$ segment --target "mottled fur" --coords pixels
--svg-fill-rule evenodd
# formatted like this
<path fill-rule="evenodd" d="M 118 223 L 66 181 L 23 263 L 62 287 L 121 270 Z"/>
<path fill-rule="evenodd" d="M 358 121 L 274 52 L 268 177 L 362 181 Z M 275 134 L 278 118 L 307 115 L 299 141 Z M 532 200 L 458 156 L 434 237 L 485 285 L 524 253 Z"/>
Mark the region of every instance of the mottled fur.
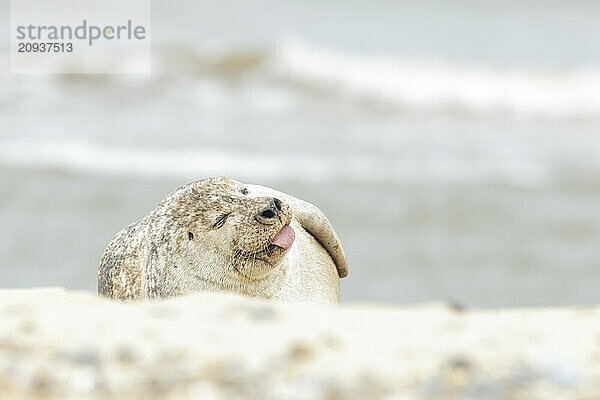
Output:
<path fill-rule="evenodd" d="M 227 291 L 256 297 L 286 300 L 336 302 L 339 296 L 339 278 L 347 274 L 347 266 L 341 245 L 331 225 L 319 209 L 308 203 L 268 188 L 254 185 L 244 185 L 230 178 L 210 178 L 181 187 L 169 195 L 149 214 L 138 222 L 123 229 L 109 244 L 102 258 L 98 274 L 98 291 L 100 295 L 121 300 L 144 298 L 164 298 L 202 290 Z M 267 248 L 270 242 L 286 223 L 296 231 L 296 240 L 289 250 Z M 275 196 L 283 201 L 279 215 L 271 221 L 259 221 L 256 216 Z"/>

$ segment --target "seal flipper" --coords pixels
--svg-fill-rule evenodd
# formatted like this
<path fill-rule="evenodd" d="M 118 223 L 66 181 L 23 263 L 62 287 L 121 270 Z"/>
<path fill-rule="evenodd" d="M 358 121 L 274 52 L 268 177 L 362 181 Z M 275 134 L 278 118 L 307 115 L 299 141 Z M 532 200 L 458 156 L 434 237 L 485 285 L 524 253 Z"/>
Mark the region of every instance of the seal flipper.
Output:
<path fill-rule="evenodd" d="M 348 266 L 345 254 L 341 243 L 331 223 L 320 209 L 312 204 L 276 190 L 258 185 L 246 185 L 251 191 L 254 194 L 262 196 L 271 196 L 276 197 L 288 203 L 292 207 L 293 216 L 307 232 L 313 236 L 326 250 L 336 265 L 339 277 L 344 279 L 348 274 Z"/>
<path fill-rule="evenodd" d="M 309 203 L 300 200 L 304 206 L 294 210 L 294 215 L 300 223 L 302 227 L 316 239 L 327 251 L 335 263 L 340 278 L 345 278 L 348 274 L 348 267 L 346 257 L 340 241 L 333 227 L 330 222 L 319 208 Z"/>

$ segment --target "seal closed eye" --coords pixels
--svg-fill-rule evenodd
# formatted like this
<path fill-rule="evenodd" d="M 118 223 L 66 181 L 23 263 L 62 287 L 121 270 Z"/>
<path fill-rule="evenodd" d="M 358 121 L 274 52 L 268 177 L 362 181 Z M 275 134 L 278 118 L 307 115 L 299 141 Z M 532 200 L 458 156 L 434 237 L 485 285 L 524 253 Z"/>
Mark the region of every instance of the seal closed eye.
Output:
<path fill-rule="evenodd" d="M 225 223 L 230 214 L 231 213 L 225 213 L 220 216 L 212 226 L 213 229 L 217 229 L 223 226 Z"/>
<path fill-rule="evenodd" d="M 109 244 L 103 255 L 98 274 L 98 291 L 100 295 L 116 299 L 159 298 L 174 296 L 202 290 L 227 291 L 250 296 L 288 301 L 310 301 L 337 302 L 339 295 L 339 279 L 347 275 L 347 264 L 341 244 L 333 228 L 323 213 L 311 204 L 272 189 L 255 185 L 244 185 L 232 179 L 222 177 L 205 179 L 179 188 L 170 194 L 148 215 L 119 232 Z"/>

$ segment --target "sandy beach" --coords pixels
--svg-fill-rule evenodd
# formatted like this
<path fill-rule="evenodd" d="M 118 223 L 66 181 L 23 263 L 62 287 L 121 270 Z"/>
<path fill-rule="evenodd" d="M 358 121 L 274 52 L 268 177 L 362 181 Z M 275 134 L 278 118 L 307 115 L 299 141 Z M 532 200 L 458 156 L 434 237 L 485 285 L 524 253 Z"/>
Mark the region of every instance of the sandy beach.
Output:
<path fill-rule="evenodd" d="M 340 307 L 269 303 L 228 295 L 202 294 L 156 303 L 123 304 L 109 302 L 88 293 L 66 291 L 61 289 L 0 290 L 0 397 L 10 399 L 204 399 L 376 399 L 430 400 L 437 399 L 592 400 L 600 397 L 600 309 L 596 307 L 551 308 L 543 309 L 464 310 L 441 303 L 402 306 L 359 304 Z"/>

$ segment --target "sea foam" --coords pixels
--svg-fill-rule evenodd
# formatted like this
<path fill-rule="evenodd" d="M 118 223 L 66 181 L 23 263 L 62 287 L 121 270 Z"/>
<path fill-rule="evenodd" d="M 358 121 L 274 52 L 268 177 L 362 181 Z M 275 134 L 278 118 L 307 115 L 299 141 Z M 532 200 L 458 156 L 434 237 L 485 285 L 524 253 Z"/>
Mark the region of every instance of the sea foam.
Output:
<path fill-rule="evenodd" d="M 192 180 L 208 176 L 223 175 L 232 176 L 249 182 L 282 181 L 288 180 L 313 183 L 337 182 L 421 184 L 425 182 L 434 183 L 497 183 L 525 187 L 539 187 L 550 183 L 551 178 L 546 165 L 524 160 L 495 160 L 483 159 L 468 160 L 457 158 L 402 159 L 395 157 L 340 156 L 317 156 L 306 154 L 278 154 L 238 152 L 219 149 L 172 149 L 107 147 L 83 142 L 0 142 L 0 166 L 42 169 L 51 169 L 79 173 L 118 176 L 155 177 L 168 177 Z"/>

